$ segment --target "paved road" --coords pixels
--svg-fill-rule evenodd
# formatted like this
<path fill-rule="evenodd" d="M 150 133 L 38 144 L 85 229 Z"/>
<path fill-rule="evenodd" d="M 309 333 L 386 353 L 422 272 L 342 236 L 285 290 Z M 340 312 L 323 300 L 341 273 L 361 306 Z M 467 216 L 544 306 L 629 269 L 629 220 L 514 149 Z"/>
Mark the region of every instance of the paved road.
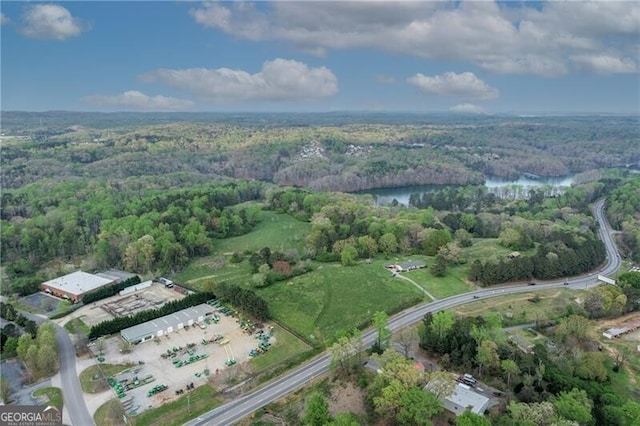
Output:
<path fill-rule="evenodd" d="M 76 369 L 76 358 L 74 346 L 67 331 L 62 327 L 54 323 L 56 330 L 56 338 L 58 345 L 60 368 L 61 388 L 62 388 L 64 404 L 73 426 L 89 426 L 96 425 L 86 405 Z"/>
<path fill-rule="evenodd" d="M 253 392 L 210 411 L 187 423 L 188 426 L 220 425 L 230 425 L 270 403 L 305 385 L 314 378 L 327 372 L 329 368 L 330 356 L 325 352 L 312 360 Z M 521 285 L 487 288 L 421 305 L 408 309 L 390 318 L 389 328 L 394 332 L 421 320 L 425 314 L 429 312 L 433 313 L 475 301 L 478 298 L 487 298 L 546 289 L 565 287 L 565 280 L 542 282 L 534 286 Z M 622 263 L 611 235 L 612 230 L 603 213 L 604 199 L 594 205 L 594 214 L 600 225 L 598 233 L 600 238 L 605 244 L 607 252 L 607 260 L 605 266 L 596 273 L 570 279 L 567 288 L 580 289 L 598 285 L 595 274 L 609 275 L 617 271 Z M 376 336 L 375 331 L 369 330 L 363 334 L 364 343 L 368 347 L 374 343 Z"/>
<path fill-rule="evenodd" d="M 61 386 L 65 408 L 70 418 L 70 424 L 73 426 L 93 426 L 95 423 L 87 408 L 76 369 L 76 362 L 75 349 L 68 333 L 65 329 L 54 322 L 50 322 L 56 328 L 56 339 L 58 346 L 58 352 L 60 368 L 59 372 L 61 380 Z M 49 321 L 46 316 L 29 313 L 30 312 L 20 311 L 23 315 L 39 324 L 43 322 Z"/>

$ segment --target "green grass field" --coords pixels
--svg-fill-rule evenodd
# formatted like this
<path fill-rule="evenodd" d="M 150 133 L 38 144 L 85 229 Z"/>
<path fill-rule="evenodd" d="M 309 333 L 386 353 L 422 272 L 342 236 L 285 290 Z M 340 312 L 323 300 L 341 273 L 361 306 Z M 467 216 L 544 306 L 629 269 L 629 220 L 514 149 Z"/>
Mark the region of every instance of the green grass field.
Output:
<path fill-rule="evenodd" d="M 458 315 L 469 316 L 483 316 L 491 312 L 499 313 L 502 317 L 504 326 L 510 326 L 554 319 L 562 315 L 566 314 L 568 306 L 572 305 L 576 312 L 581 309 L 574 299 L 582 296 L 582 292 L 563 289 L 551 289 L 539 291 L 515 294 L 507 296 L 482 299 L 453 309 Z M 530 299 L 537 295 L 541 300 L 534 303 Z"/>
<path fill-rule="evenodd" d="M 473 241 L 473 245 L 462 249 L 465 258 L 470 262 L 475 259 L 480 259 L 484 261 L 489 260 L 496 260 L 502 258 L 506 258 L 506 256 L 515 250 L 507 248 L 499 244 L 499 240 L 496 238 L 475 238 Z M 525 255 L 535 254 L 535 249 L 525 251 L 520 251 L 521 254 Z"/>
<path fill-rule="evenodd" d="M 192 288 L 198 289 L 202 281 L 210 278 L 217 282 L 226 282 L 239 285 L 244 285 L 246 281 L 250 279 L 252 274 L 248 262 L 230 263 L 230 255 L 235 252 L 242 253 L 246 251 L 256 252 L 265 247 L 270 247 L 272 251 L 286 252 L 292 250 L 302 252 L 305 244 L 305 238 L 310 229 L 309 223 L 299 221 L 291 216 L 270 211 L 262 211 L 263 220 L 250 233 L 240 236 L 214 241 L 214 255 L 194 260 L 181 272 L 174 277 L 176 282 L 183 283 Z M 220 259 L 224 259 L 223 264 L 220 267 Z"/>
<path fill-rule="evenodd" d="M 247 250 L 252 251 L 257 251 L 265 247 L 270 247 L 272 251 L 285 251 L 293 249 L 300 251 L 304 249 L 306 236 L 310 230 L 311 224 L 307 222 L 303 222 L 296 219 L 289 215 L 276 213 L 272 211 L 262 211 L 262 221 L 249 233 L 241 236 L 214 241 L 214 252 L 221 253 L 243 252 Z"/>
<path fill-rule="evenodd" d="M 304 275 L 274 284 L 257 292 L 268 302 L 275 319 L 293 330 L 315 345 L 323 345 L 332 340 L 337 330 L 347 330 L 367 324 L 373 313 L 380 310 L 393 311 L 425 299 L 425 295 L 409 282 L 393 277 L 383 268 L 384 264 L 408 259 L 384 259 L 380 256 L 369 265 L 362 263 L 352 267 L 344 267 L 336 263 L 315 263 L 316 270 Z M 286 214 L 264 211 L 262 222 L 251 232 L 246 235 L 215 241 L 213 255 L 195 260 L 179 274 L 174 277 L 175 281 L 197 290 L 202 288 L 204 284 L 225 282 L 246 287 L 251 287 L 252 270 L 246 259 L 239 263 L 231 263 L 231 254 L 235 252 L 256 251 L 267 246 L 276 251 L 303 250 L 306 236 L 311 224 L 299 221 Z M 445 277 L 433 277 L 428 269 L 435 259 L 414 255 L 411 259 L 427 261 L 427 268 L 405 273 L 405 275 L 438 299 L 469 291 L 474 288 L 466 282 L 469 263 L 449 268 Z M 482 258 L 505 255 L 513 251 L 499 246 L 497 239 L 482 239 L 463 251 L 468 262 L 477 257 Z"/>
<path fill-rule="evenodd" d="M 335 264 L 321 264 L 313 272 L 285 281 L 274 284 L 267 288 L 258 290 L 259 294 L 267 300 L 275 319 L 285 324 L 310 341 L 322 344 L 329 342 L 338 330 L 349 330 L 362 325 L 369 321 L 374 312 L 383 310 L 396 311 L 398 307 L 411 305 L 422 299 L 423 295 L 417 288 L 405 281 L 393 278 L 383 267 L 384 260 L 376 260 L 369 265 L 363 264 L 347 267 Z"/>
<path fill-rule="evenodd" d="M 200 290 L 203 282 L 207 280 L 212 280 L 217 283 L 224 282 L 243 286 L 251 279 L 252 273 L 250 265 L 246 260 L 239 263 L 231 263 L 229 260 L 230 256 L 223 256 L 225 265 L 221 267 L 213 266 L 215 262 L 215 257 L 200 258 L 190 263 L 190 265 L 173 278 L 177 283 L 185 285 L 190 288 Z"/>
<path fill-rule="evenodd" d="M 466 266 L 460 266 L 453 268 L 447 268 L 447 274 L 443 277 L 435 277 L 429 271 L 429 267 L 434 263 L 433 259 L 429 258 L 426 260 L 427 266 L 426 268 L 411 271 L 403 273 L 404 276 L 411 279 L 418 284 L 433 296 L 438 299 L 444 298 L 473 290 L 470 286 L 465 283 L 465 278 L 467 274 Z"/>
<path fill-rule="evenodd" d="M 279 365 L 294 357 L 299 355 L 304 352 L 312 349 L 312 348 L 290 333 L 279 326 L 275 324 L 274 331 L 275 344 L 272 345 L 267 352 L 251 359 L 249 364 L 258 371 L 264 371 Z"/>
<path fill-rule="evenodd" d="M 187 421 L 220 405 L 220 401 L 215 398 L 216 391 L 210 386 L 205 384 L 174 401 L 163 405 L 154 409 L 144 411 L 140 415 L 130 418 L 129 424 L 136 426 L 150 426 L 154 425 L 165 426 L 175 426 L 184 424 Z"/>

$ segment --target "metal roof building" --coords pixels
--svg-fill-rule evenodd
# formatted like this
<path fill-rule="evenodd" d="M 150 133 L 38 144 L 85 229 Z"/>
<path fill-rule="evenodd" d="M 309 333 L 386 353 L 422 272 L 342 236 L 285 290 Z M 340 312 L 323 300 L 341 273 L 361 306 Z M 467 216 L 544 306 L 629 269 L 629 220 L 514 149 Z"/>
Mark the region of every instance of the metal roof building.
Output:
<path fill-rule="evenodd" d="M 444 408 L 457 415 L 462 415 L 467 408 L 474 413 L 479 415 L 483 415 L 490 399 L 476 392 L 470 387 L 464 384 L 458 383 L 453 394 L 445 398 L 444 403 Z"/>
<path fill-rule="evenodd" d="M 137 344 L 163 335 L 168 334 L 193 324 L 203 322 L 205 317 L 214 313 L 215 308 L 207 304 L 201 304 L 196 306 L 184 309 L 180 311 L 131 327 L 121 330 L 121 336 L 128 342 L 132 344 Z"/>
<path fill-rule="evenodd" d="M 77 271 L 70 274 L 44 282 L 40 285 L 42 290 L 59 297 L 69 299 L 75 302 L 80 301 L 83 295 L 92 291 L 110 284 L 114 283 L 115 279 L 110 279 L 81 271 Z"/>

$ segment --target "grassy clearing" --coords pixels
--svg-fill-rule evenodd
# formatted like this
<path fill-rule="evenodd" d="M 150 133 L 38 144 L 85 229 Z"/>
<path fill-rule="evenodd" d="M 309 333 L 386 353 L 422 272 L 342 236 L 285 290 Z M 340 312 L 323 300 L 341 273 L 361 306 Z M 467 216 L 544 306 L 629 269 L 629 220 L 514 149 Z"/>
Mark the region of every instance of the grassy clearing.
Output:
<path fill-rule="evenodd" d="M 567 313 L 568 306 L 573 306 L 575 312 L 579 312 L 580 308 L 575 299 L 583 293 L 564 289 L 550 289 L 541 291 L 526 293 L 522 293 L 506 296 L 489 298 L 455 308 L 456 314 L 464 316 L 483 316 L 491 312 L 499 313 L 503 318 L 504 325 L 509 326 L 554 319 Z M 533 298 L 537 296 L 541 299 L 535 303 L 529 300 Z"/>
<path fill-rule="evenodd" d="M 62 410 L 63 405 L 63 401 L 62 390 L 56 387 L 44 387 L 46 388 L 41 388 L 33 392 L 33 396 L 37 397 L 45 396 L 49 399 L 46 405 L 52 405 L 57 407 Z"/>
<path fill-rule="evenodd" d="M 99 407 L 94 414 L 94 420 L 97 426 L 122 426 L 126 425 L 123 416 L 126 413 L 119 400 L 115 399 L 111 399 Z"/>
<path fill-rule="evenodd" d="M 263 371 L 281 364 L 294 357 L 312 348 L 290 333 L 279 326 L 275 324 L 274 329 L 275 344 L 271 346 L 267 352 L 250 360 L 250 365 L 258 371 Z"/>
<path fill-rule="evenodd" d="M 188 288 L 200 289 L 203 282 L 208 280 L 212 280 L 217 283 L 222 282 L 227 282 L 231 284 L 243 285 L 251 279 L 252 273 L 249 263 L 245 261 L 238 263 L 231 263 L 229 260 L 230 256 L 223 256 L 225 265 L 220 268 L 213 265 L 213 258 L 202 258 L 193 262 L 182 272 L 175 277 L 176 282 L 185 284 Z"/>
<path fill-rule="evenodd" d="M 130 424 L 136 426 L 156 425 L 163 426 L 167 426 L 182 425 L 187 421 L 220 405 L 221 401 L 215 398 L 215 390 L 210 386 L 205 384 L 174 401 L 163 405 L 157 408 L 145 411 L 139 415 L 131 418 Z"/>
<path fill-rule="evenodd" d="M 310 341 L 325 344 L 332 339 L 337 330 L 349 330 L 367 323 L 375 311 L 396 311 L 399 307 L 412 305 L 423 298 L 423 293 L 406 281 L 393 278 L 383 267 L 383 260 L 376 260 L 371 265 L 361 264 L 349 268 L 334 264 L 323 264 L 311 273 L 272 285 L 257 292 L 268 302 L 274 318 L 290 327 Z"/>
<path fill-rule="evenodd" d="M 79 318 L 74 318 L 66 323 L 64 327 L 66 330 L 73 334 L 81 334 L 85 336 L 89 335 L 90 327 Z"/>
<path fill-rule="evenodd" d="M 469 263 L 475 259 L 492 260 L 505 259 L 507 255 L 513 252 L 515 250 L 501 246 L 497 238 L 475 238 L 473 241 L 473 245 L 462 249 L 464 255 Z M 523 255 L 531 255 L 535 253 L 535 248 L 519 252 Z"/>
<path fill-rule="evenodd" d="M 133 366 L 135 364 L 101 364 L 91 366 L 81 372 L 79 376 L 83 392 L 88 393 L 97 393 L 108 389 L 108 385 L 105 379 L 107 377 L 115 375 Z M 104 376 L 101 374 L 101 369 L 104 374 Z"/>
<path fill-rule="evenodd" d="M 214 255 L 194 260 L 181 272 L 174 277 L 176 282 L 184 283 L 189 287 L 197 289 L 203 280 L 212 279 L 216 282 L 224 281 L 234 284 L 243 285 L 252 275 L 251 269 L 247 261 L 235 264 L 230 262 L 230 255 L 235 252 L 242 253 L 246 251 L 254 252 L 266 247 L 270 247 L 272 251 L 279 251 L 286 252 L 290 250 L 296 250 L 301 253 L 304 249 L 305 239 L 311 227 L 309 223 L 299 221 L 291 216 L 270 211 L 262 211 L 263 219 L 250 233 L 240 236 L 214 241 Z"/>
<path fill-rule="evenodd" d="M 467 273 L 466 266 L 452 268 L 448 268 L 446 276 L 442 277 L 435 277 L 429 271 L 429 267 L 433 262 L 432 258 L 427 261 L 427 268 L 411 271 L 402 274 L 413 280 L 433 296 L 439 299 L 467 292 L 473 289 L 465 283 L 465 277 Z"/>
<path fill-rule="evenodd" d="M 265 247 L 270 247 L 272 251 L 285 251 L 293 249 L 300 251 L 304 250 L 305 239 L 311 227 L 310 223 L 300 221 L 286 214 L 281 214 L 270 211 L 262 211 L 262 221 L 249 233 L 241 236 L 214 241 L 214 251 L 220 253 L 225 253 L 251 251 L 257 251 Z"/>

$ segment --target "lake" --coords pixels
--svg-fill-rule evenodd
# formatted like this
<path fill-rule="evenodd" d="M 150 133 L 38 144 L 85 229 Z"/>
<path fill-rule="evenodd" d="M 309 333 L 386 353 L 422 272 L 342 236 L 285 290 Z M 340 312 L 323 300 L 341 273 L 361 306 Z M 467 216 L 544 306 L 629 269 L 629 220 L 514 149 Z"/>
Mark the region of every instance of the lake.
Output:
<path fill-rule="evenodd" d="M 571 186 L 574 181 L 574 174 L 561 177 L 547 177 L 535 179 L 523 176 L 515 180 L 509 180 L 494 176 L 486 176 L 485 185 L 490 191 L 502 198 L 522 198 L 527 195 L 530 189 L 546 187 L 551 195 L 561 193 L 563 189 Z M 414 186 L 407 186 L 392 188 L 379 188 L 357 192 L 361 194 L 369 194 L 373 195 L 377 205 L 389 205 L 395 198 L 401 205 L 408 205 L 410 195 L 416 193 L 434 192 L 453 185 L 418 185 Z"/>

